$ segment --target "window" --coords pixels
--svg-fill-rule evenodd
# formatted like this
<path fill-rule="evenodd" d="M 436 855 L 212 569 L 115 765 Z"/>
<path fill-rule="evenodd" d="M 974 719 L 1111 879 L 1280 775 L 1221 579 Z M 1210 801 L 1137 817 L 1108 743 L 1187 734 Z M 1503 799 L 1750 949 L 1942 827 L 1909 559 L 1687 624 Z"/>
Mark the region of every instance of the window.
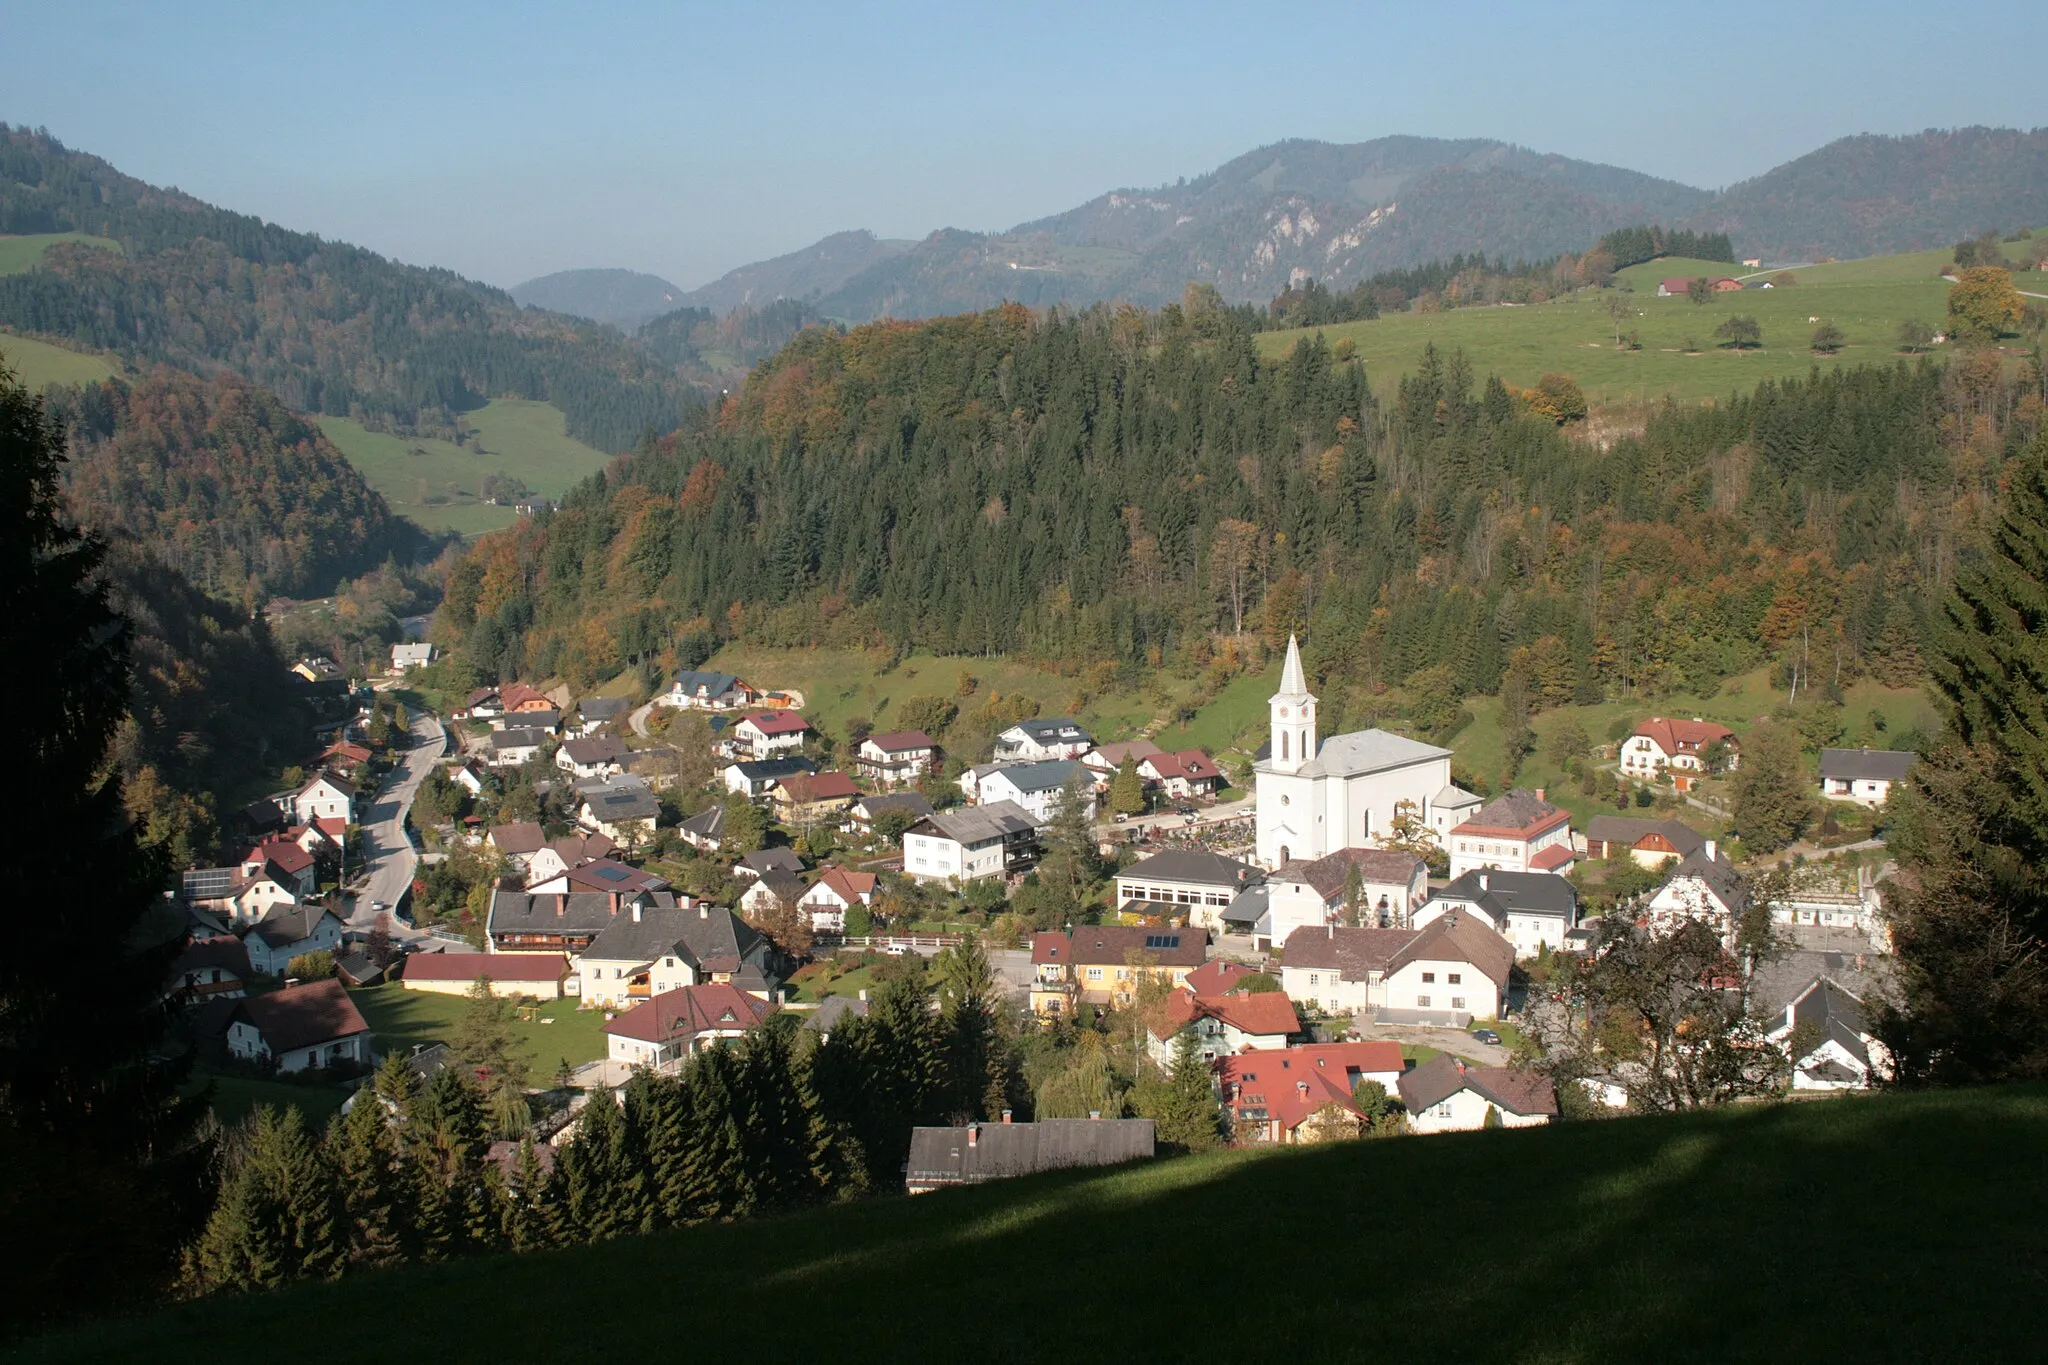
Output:
<path fill-rule="evenodd" d="M 1461 973 L 1449 973 L 1447 976 L 1447 982 L 1451 985 L 1457 985 L 1461 984 Z"/>
<path fill-rule="evenodd" d="M 1466 1002 L 1464 997 L 1451 997 L 1451 1009 L 1460 1011 L 1464 1010 Z"/>
<path fill-rule="evenodd" d="M 1102 969 L 1099 967 L 1091 967 L 1087 969 L 1087 978 L 1092 981 L 1100 981 L 1102 978 Z"/>
<path fill-rule="evenodd" d="M 1311 973 L 1309 976 L 1309 985 L 1316 986 L 1320 984 L 1320 978 L 1318 973 Z"/>
<path fill-rule="evenodd" d="M 1423 972 L 1420 979 L 1425 983 L 1434 983 L 1435 979 L 1435 972 Z"/>
<path fill-rule="evenodd" d="M 1448 1099 L 1436 1105 L 1429 1111 L 1433 1116 L 1447 1119 L 1452 1117 L 1452 1105 Z"/>

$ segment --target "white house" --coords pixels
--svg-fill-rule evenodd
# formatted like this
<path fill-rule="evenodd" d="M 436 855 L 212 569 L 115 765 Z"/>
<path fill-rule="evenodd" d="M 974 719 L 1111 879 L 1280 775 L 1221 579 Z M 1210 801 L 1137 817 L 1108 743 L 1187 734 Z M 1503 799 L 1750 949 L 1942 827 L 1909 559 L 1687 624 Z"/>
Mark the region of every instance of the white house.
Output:
<path fill-rule="evenodd" d="M 1094 747 L 1093 737 L 1071 719 L 1033 719 L 1019 722 L 1002 731 L 995 740 L 994 757 L 1000 762 L 1039 761 L 1078 758 Z"/>
<path fill-rule="evenodd" d="M 863 740 L 857 752 L 854 766 L 856 775 L 887 786 L 911 784 L 933 770 L 938 745 L 922 730 L 903 730 L 870 735 Z"/>
<path fill-rule="evenodd" d="M 730 710 L 751 705 L 759 700 L 760 693 L 734 675 L 715 672 L 685 671 L 678 674 L 670 689 L 658 699 L 667 707 L 713 710 Z"/>
<path fill-rule="evenodd" d="M 270 1065 L 280 1072 L 294 1072 L 312 1068 L 351 1064 L 370 1066 L 373 1062 L 371 1030 L 339 981 L 329 980 L 298 984 L 279 991 L 237 1000 L 231 1013 L 225 1039 L 229 1052 L 238 1058 Z"/>
<path fill-rule="evenodd" d="M 1296 929 L 1283 943 L 1281 970 L 1283 989 L 1295 1000 L 1333 1014 L 1373 1011 L 1383 1023 L 1444 1023 L 1463 1028 L 1475 1018 L 1497 1018 L 1513 962 L 1513 948 L 1477 917 L 1451 914 L 1418 929 L 1351 928 L 1333 925 Z"/>
<path fill-rule="evenodd" d="M 547 733 L 537 728 L 522 725 L 494 731 L 485 742 L 486 762 L 493 768 L 507 768 L 524 766 L 538 755 L 549 737 Z"/>
<path fill-rule="evenodd" d="M 574 967 L 582 1004 L 587 1008 L 619 1009 L 682 987 L 764 980 L 767 941 L 726 908 L 702 905 L 687 909 L 657 907 L 636 903 L 620 910 L 575 958 Z"/>
<path fill-rule="evenodd" d="M 392 647 L 392 669 L 401 672 L 414 668 L 428 665 L 433 662 L 435 647 L 429 642 L 399 643 Z"/>
<path fill-rule="evenodd" d="M 658 799 L 644 780 L 631 774 L 609 779 L 601 786 L 583 789 L 584 800 L 579 811 L 579 823 L 623 845 L 653 835 L 660 812 Z"/>
<path fill-rule="evenodd" d="M 1821 752 L 1819 770 L 1822 796 L 1828 799 L 1846 801 L 1872 807 L 1881 806 L 1888 800 L 1892 786 L 1903 779 L 1918 757 L 1914 753 L 1888 750 L 1824 748 Z"/>
<path fill-rule="evenodd" d="M 484 788 L 484 769 L 474 760 L 469 760 L 447 769 L 450 781 L 468 792 L 473 796 L 480 796 Z"/>
<path fill-rule="evenodd" d="M 1316 699 L 1307 689 L 1297 641 L 1291 637 L 1279 690 L 1269 701 L 1270 755 L 1255 764 L 1257 855 L 1261 864 L 1274 869 L 1294 860 L 1313 861 L 1337 849 L 1370 846 L 1392 829 L 1397 806 L 1408 805 L 1425 824 L 1431 823 L 1436 796 L 1450 786 L 1450 751 L 1375 729 L 1317 740 Z"/>
<path fill-rule="evenodd" d="M 1249 864 L 1203 850 L 1169 850 L 1144 859 L 1117 873 L 1115 880 L 1115 903 L 1129 913 L 1182 915 L 1189 925 L 1220 931 L 1222 912 L 1245 887 L 1263 879 L 1263 873 Z"/>
<path fill-rule="evenodd" d="M 1882 1076 L 1888 1054 L 1868 1026 L 1862 999 L 1823 975 L 1814 979 L 1779 1015 L 1767 1020 L 1767 1038 L 1786 1052 L 1792 1066 L 1792 1085 L 1795 1091 L 1824 1091 L 1866 1088 Z"/>
<path fill-rule="evenodd" d="M 1445 1052 L 1402 1075 L 1398 1083 L 1399 1096 L 1408 1110 L 1410 1126 L 1420 1134 L 1485 1128 L 1488 1110 L 1498 1113 L 1502 1127 L 1513 1128 L 1542 1125 L 1556 1120 L 1558 1109 L 1552 1081 L 1536 1072 L 1492 1067 L 1473 1067 Z"/>
<path fill-rule="evenodd" d="M 1729 859 L 1719 854 L 1716 840 L 1707 840 L 1700 852 L 1679 862 L 1645 905 L 1639 922 L 1662 933 L 1686 918 L 1697 919 L 1719 930 L 1725 942 L 1732 946 L 1741 916 L 1750 904 L 1746 884 Z"/>
<path fill-rule="evenodd" d="M 818 933 L 843 933 L 845 929 L 845 913 L 855 904 L 872 905 L 879 879 L 872 873 L 853 871 L 836 865 L 827 869 L 821 878 L 804 892 L 798 902 L 799 907 L 808 913 L 812 930 Z"/>
<path fill-rule="evenodd" d="M 1697 718 L 1689 720 L 1654 717 L 1639 724 L 1620 749 L 1620 765 L 1623 775 L 1647 781 L 1668 773 L 1678 791 L 1685 792 L 1706 768 L 1709 752 L 1718 749 L 1726 755 L 1726 767 L 1732 770 L 1739 767 L 1739 742 L 1729 728 Z"/>
<path fill-rule="evenodd" d="M 1069 781 L 1077 781 L 1088 818 L 1092 820 L 1095 808 L 1094 786 L 1085 769 L 1078 762 L 1062 759 L 1031 762 L 1000 768 L 981 774 L 974 797 L 976 804 L 1012 803 L 1024 810 L 1040 825 L 1049 823 Z"/>
<path fill-rule="evenodd" d="M 786 754 L 776 758 L 757 761 L 744 761 L 731 764 L 722 770 L 722 779 L 727 790 L 757 800 L 766 795 L 779 782 L 800 774 L 815 774 L 818 770 L 814 762 L 799 755 Z"/>
<path fill-rule="evenodd" d="M 342 942 L 342 923 L 335 914 L 318 904 L 273 906 L 247 933 L 244 943 L 252 969 L 265 974 L 282 977 L 293 958 L 315 951 L 335 951 Z"/>
<path fill-rule="evenodd" d="M 614 736 L 605 735 L 596 737 L 569 739 L 558 748 L 555 758 L 556 766 L 579 778 L 586 778 L 618 774 L 622 772 L 629 752 L 624 744 Z"/>
<path fill-rule="evenodd" d="M 1171 992 L 1148 1027 L 1148 1053 L 1156 1064 L 1170 1068 L 1182 1033 L 1192 1033 L 1198 1053 L 1206 1063 L 1248 1049 L 1284 1048 L 1303 1029 L 1291 1000 L 1280 991 L 1202 996 L 1184 987 Z"/>
<path fill-rule="evenodd" d="M 1427 892 L 1427 866 L 1418 855 L 1398 850 L 1370 849 L 1343 849 L 1311 862 L 1292 861 L 1271 874 L 1267 882 L 1267 918 L 1255 934 L 1276 944 L 1284 943 L 1296 929 L 1342 923 L 1353 869 L 1357 869 L 1358 885 L 1357 917 L 1362 925 L 1405 928 Z"/>
<path fill-rule="evenodd" d="M 353 821 L 354 784 L 334 774 L 323 772 L 310 777 L 292 797 L 292 809 L 298 823 L 309 823 L 321 819 L 338 819 L 348 824 Z"/>
<path fill-rule="evenodd" d="M 604 1024 L 610 1059 L 636 1067 L 673 1071 L 690 1055 L 720 1040 L 739 1038 L 773 1011 L 774 1006 L 728 983 L 679 987 L 656 994 Z"/>
<path fill-rule="evenodd" d="M 1554 952 L 1568 947 L 1568 937 L 1579 925 L 1578 891 L 1568 879 L 1546 873 L 1516 873 L 1487 869 L 1468 872 L 1433 892 L 1413 920 L 1418 929 L 1449 912 L 1477 915 L 1512 945 L 1518 958 L 1534 957 L 1547 947 Z"/>
<path fill-rule="evenodd" d="M 1024 871 L 1036 851 L 1037 823 L 1020 807 L 1008 801 L 998 801 L 971 808 L 941 811 L 922 818 L 906 830 L 903 837 L 904 872 L 920 881 L 950 881 L 959 883 Z"/>
<path fill-rule="evenodd" d="M 1451 830 L 1447 843 L 1452 878 L 1483 868 L 1517 872 L 1561 873 L 1576 859 L 1569 813 L 1547 802 L 1544 791 L 1514 788 L 1480 807 Z"/>
<path fill-rule="evenodd" d="M 491 827 L 485 835 L 485 842 L 518 871 L 523 872 L 530 870 L 532 858 L 546 845 L 545 832 L 536 821 L 517 821 Z"/>
<path fill-rule="evenodd" d="M 812 729 L 802 715 L 792 710 L 772 710 L 747 714 L 728 730 L 728 742 L 735 756 L 757 761 L 800 749 Z"/>

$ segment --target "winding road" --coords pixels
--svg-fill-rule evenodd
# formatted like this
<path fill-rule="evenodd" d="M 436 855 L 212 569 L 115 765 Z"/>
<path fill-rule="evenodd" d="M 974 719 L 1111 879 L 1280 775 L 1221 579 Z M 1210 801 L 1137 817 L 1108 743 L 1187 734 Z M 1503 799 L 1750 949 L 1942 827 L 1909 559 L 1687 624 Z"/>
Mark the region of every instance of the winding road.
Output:
<path fill-rule="evenodd" d="M 359 881 L 352 900 L 348 929 L 366 932 L 373 928 L 379 911 L 373 907 L 380 902 L 393 910 L 392 934 L 394 938 L 412 937 L 396 914 L 414 878 L 419 856 L 405 830 L 405 817 L 424 778 L 444 751 L 447 734 L 437 717 L 423 711 L 411 717 L 411 745 L 403 752 L 403 764 L 386 781 L 358 822 L 368 876 Z"/>

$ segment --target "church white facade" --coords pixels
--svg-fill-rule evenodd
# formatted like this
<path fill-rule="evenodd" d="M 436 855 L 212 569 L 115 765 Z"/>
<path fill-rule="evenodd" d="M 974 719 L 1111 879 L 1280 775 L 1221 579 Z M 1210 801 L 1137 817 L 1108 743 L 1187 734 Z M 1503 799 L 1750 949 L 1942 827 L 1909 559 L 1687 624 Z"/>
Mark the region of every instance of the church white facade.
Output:
<path fill-rule="evenodd" d="M 1376 729 L 1335 736 L 1318 743 L 1315 696 L 1308 692 L 1297 641 L 1291 636 L 1278 692 L 1270 700 L 1271 753 L 1255 765 L 1257 857 L 1269 870 L 1291 861 L 1311 861 L 1343 848 L 1376 846 L 1392 829 L 1397 804 L 1409 801 L 1431 829 L 1438 826 L 1439 807 L 1462 810 L 1478 800 L 1450 783 L 1451 751 Z"/>

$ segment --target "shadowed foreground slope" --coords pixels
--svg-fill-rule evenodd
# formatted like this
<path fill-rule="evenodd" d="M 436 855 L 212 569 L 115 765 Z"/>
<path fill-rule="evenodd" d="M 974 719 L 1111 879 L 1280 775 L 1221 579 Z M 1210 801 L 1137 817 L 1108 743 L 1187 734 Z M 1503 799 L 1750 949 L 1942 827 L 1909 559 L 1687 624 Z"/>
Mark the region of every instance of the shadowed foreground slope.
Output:
<path fill-rule="evenodd" d="M 1075 1173 L 550 1254 L 423 1267 L 255 1298 L 193 1306 L 37 1345 L 28 1360 L 253 1359 L 286 1346 L 294 1364 L 357 1358 L 377 1338 L 400 1341 L 408 1359 L 562 1359 L 675 1348 L 845 1359 L 993 1359 L 1200 1356 L 1556 1361 L 2036 1359 L 2048 1313 L 2048 1089 L 2033 1087 L 1835 1100 L 1725 1112 L 1188 1159 L 1104 1173 Z"/>

